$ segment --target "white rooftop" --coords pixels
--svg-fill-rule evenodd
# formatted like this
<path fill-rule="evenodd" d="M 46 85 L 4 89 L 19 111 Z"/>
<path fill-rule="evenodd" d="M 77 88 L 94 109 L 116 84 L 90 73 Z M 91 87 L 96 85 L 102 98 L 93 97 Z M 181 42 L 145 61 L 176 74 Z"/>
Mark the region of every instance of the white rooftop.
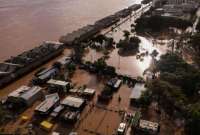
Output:
<path fill-rule="evenodd" d="M 158 129 L 159 124 L 157 123 L 145 120 L 140 120 L 139 127 L 145 129 L 152 130 L 153 131 L 157 131 Z"/>
<path fill-rule="evenodd" d="M 84 103 L 85 102 L 84 99 L 71 96 L 67 96 L 62 102 L 61 104 L 63 105 L 67 105 L 68 106 L 77 108 L 81 107 Z"/>
<path fill-rule="evenodd" d="M 8 96 L 9 97 L 24 98 L 22 99 L 28 100 L 29 99 L 36 94 L 41 91 L 42 88 L 38 86 L 34 86 L 32 87 L 24 86 L 24 85 L 20 87 L 16 90 L 10 93 Z"/>
<path fill-rule="evenodd" d="M 56 132 L 52 132 L 52 135 L 60 135 L 60 133 Z"/>
<path fill-rule="evenodd" d="M 58 80 L 50 79 L 47 83 L 47 84 L 51 84 L 63 86 L 67 86 L 69 83 L 69 82 Z"/>
<path fill-rule="evenodd" d="M 95 89 L 86 88 L 83 92 L 85 94 L 94 94 L 95 93 Z"/>
<path fill-rule="evenodd" d="M 48 111 L 54 104 L 55 106 L 55 102 L 56 104 L 59 100 L 59 97 L 57 93 L 52 94 L 48 95 L 45 97 L 46 99 L 34 109 L 37 111 L 44 112 L 44 113 Z"/>

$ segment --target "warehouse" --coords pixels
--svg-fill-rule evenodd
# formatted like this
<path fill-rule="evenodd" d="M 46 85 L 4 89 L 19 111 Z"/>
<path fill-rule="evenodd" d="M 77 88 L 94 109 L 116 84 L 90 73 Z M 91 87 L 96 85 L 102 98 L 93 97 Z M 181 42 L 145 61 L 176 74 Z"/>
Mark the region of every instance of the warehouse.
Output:
<path fill-rule="evenodd" d="M 35 108 L 35 112 L 40 114 L 44 114 L 45 115 L 50 113 L 59 103 L 60 98 L 59 97 L 57 93 L 53 93 L 55 94 L 46 95 L 45 98 L 45 100 Z"/>
<path fill-rule="evenodd" d="M 85 100 L 81 98 L 71 96 L 67 96 L 61 103 L 63 105 L 69 107 L 73 109 L 79 110 L 83 109 L 83 108 L 85 104 Z"/>
<path fill-rule="evenodd" d="M 67 92 L 70 88 L 70 83 L 65 81 L 58 80 L 52 79 L 51 79 L 46 83 L 49 85 L 49 89 L 54 89 L 58 90 L 54 92 L 64 91 L 62 92 Z"/>
<path fill-rule="evenodd" d="M 20 87 L 16 90 L 10 93 L 8 96 L 7 102 L 14 103 L 14 101 L 18 101 L 25 104 L 26 106 L 30 106 L 37 100 L 42 97 L 42 88 L 37 86 L 30 87 L 26 86 L 22 86 Z"/>

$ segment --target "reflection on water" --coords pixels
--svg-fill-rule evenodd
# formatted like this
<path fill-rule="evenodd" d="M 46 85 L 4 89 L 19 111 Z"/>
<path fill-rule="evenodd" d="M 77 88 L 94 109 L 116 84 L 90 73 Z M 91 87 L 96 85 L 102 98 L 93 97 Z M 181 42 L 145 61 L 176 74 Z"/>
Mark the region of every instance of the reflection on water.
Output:
<path fill-rule="evenodd" d="M 133 89 L 131 95 L 131 97 L 134 97 L 136 99 L 140 97 L 143 91 L 147 90 L 146 89 L 144 86 L 144 84 L 136 84 Z"/>
<path fill-rule="evenodd" d="M 14 56 L 20 53 L 25 50 L 31 49 L 40 43 L 45 40 L 56 40 L 62 35 L 77 29 L 85 25 L 90 24 L 99 19 L 111 14 L 132 4 L 141 2 L 141 0 L 0 0 L 0 34 L 1 32 L 0 41 L 1 45 L 0 54 L 0 60 L 2 61 L 10 56 Z"/>

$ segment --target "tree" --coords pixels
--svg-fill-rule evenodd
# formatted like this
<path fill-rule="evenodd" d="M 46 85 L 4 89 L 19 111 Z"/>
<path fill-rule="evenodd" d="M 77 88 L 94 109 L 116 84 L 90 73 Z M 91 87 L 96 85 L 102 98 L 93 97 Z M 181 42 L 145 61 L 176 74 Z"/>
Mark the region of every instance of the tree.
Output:
<path fill-rule="evenodd" d="M 126 30 L 123 31 L 124 34 L 123 35 L 125 38 L 125 40 L 128 40 L 130 35 L 130 32 Z"/>

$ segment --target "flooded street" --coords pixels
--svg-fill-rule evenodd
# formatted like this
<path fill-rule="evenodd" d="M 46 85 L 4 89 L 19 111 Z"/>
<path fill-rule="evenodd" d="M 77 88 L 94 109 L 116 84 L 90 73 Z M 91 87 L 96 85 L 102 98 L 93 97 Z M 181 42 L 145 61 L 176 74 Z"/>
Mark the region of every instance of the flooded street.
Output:
<path fill-rule="evenodd" d="M 3 61 L 11 56 L 15 56 L 23 51 L 28 50 L 33 48 L 43 41 L 48 40 L 58 40 L 61 35 L 68 33 L 81 27 L 85 25 L 94 23 L 97 20 L 111 14 L 132 4 L 141 2 L 141 0 L 87 0 L 33 0 L 0 0 L 0 32 L 1 34 L 0 39 L 1 45 L 0 54 L 0 60 Z"/>
<path fill-rule="evenodd" d="M 129 56 L 121 56 L 118 54 L 118 50 L 116 47 L 113 51 L 112 49 L 110 55 L 109 53 L 109 58 L 107 61 L 108 64 L 115 67 L 117 72 L 117 73 L 122 74 L 128 75 L 132 77 L 143 76 L 144 71 L 149 67 L 152 61 L 152 58 L 150 54 L 155 50 L 159 53 L 157 57 L 158 59 L 160 55 L 165 54 L 168 49 L 167 44 L 169 42 L 163 40 L 163 42 L 156 41 L 154 44 L 151 38 L 141 37 L 143 36 L 138 36 L 141 41 L 139 49 L 139 53 Z M 123 32 L 125 30 L 129 30 L 129 32 L 131 28 L 131 24 L 134 22 L 132 17 L 132 20 L 129 20 L 124 23 L 118 27 L 113 31 L 110 31 L 110 32 L 106 34 L 106 36 L 110 37 L 114 37 L 113 38 L 116 43 L 118 43 L 120 39 L 124 39 Z M 87 51 L 84 59 L 88 61 L 92 61 L 93 62 L 103 56 L 103 53 L 95 51 L 94 49 L 88 49 Z M 142 59 L 137 59 L 136 56 L 138 54 L 146 53 L 147 51 L 149 55 L 142 57 Z"/>
<path fill-rule="evenodd" d="M 99 19 L 104 17 L 133 4 L 134 3 L 140 3 L 141 0 L 91 0 L 37 0 L 33 1 L 29 0 L 15 0 L 14 2 L 11 0 L 3 1 L 5 0 L 0 0 L 0 32 L 3 33 L 0 37 L 1 45 L 0 60 L 4 60 L 12 55 L 17 55 L 23 51 L 28 50 L 34 47 L 44 40 L 57 40 L 62 35 L 77 29 L 85 25 L 93 23 Z M 135 91 L 135 95 L 139 95 L 144 89 L 144 85 L 136 84 L 135 87 L 130 87 L 126 84 L 122 84 L 120 88 L 116 91 L 114 93 L 112 98 L 108 104 L 101 104 L 97 101 L 99 93 L 103 90 L 108 79 L 96 74 L 92 74 L 84 70 L 76 68 L 75 72 L 71 79 L 72 84 L 77 88 L 85 86 L 96 90 L 96 94 L 91 101 L 87 100 L 87 104 L 81 113 L 80 119 L 74 125 L 67 123 L 64 124 L 57 121 L 51 121 L 54 125 L 52 131 L 56 131 L 62 134 L 67 134 L 72 131 L 76 131 L 81 135 L 91 135 L 95 133 L 107 135 L 115 134 L 120 122 L 122 122 L 122 116 L 119 111 L 123 110 L 128 113 L 132 113 L 138 109 L 130 105 L 130 96 L 133 91 Z M 116 68 L 117 73 L 134 77 L 143 76 L 144 72 L 152 64 L 152 56 L 150 55 L 155 49 L 158 53 L 157 59 L 168 50 L 165 42 L 155 42 L 150 38 L 138 36 L 141 41 L 139 51 L 136 55 L 126 56 L 119 56 L 117 47 L 109 52 L 109 57 L 106 62 L 110 65 Z M 26 115 L 29 119 L 33 118 L 35 107 L 42 101 L 38 101 L 32 106 L 23 112 L 17 119 L 10 122 L 9 124 L 5 126 L 5 131 L 9 133 L 13 132 L 19 128 L 26 128 L 28 123 L 20 124 L 21 120 L 21 116 Z M 0 96 L 3 97 L 7 96 L 10 92 L 16 89 L 22 85 L 28 85 L 34 74 L 40 67 L 4 88 L 0 92 Z M 123 39 L 123 30 L 131 30 L 131 25 L 135 20 L 130 19 L 118 27 L 106 34 L 107 37 L 112 37 L 116 43 L 121 39 Z M 97 52 L 93 49 L 87 48 L 85 53 L 84 60 L 93 62 L 105 55 L 101 52 Z M 62 55 L 41 66 L 44 67 L 50 67 L 55 61 L 64 56 L 69 56 L 72 50 L 66 48 Z M 38 128 L 38 134 L 50 134 L 50 132 L 46 132 L 40 128 Z M 158 116 L 153 115 L 152 119 L 159 123 Z M 148 54 L 141 57 L 137 59 L 137 55 L 141 55 L 148 52 Z M 167 124 L 163 124 L 165 128 L 169 128 Z M 161 129 L 162 134 L 164 129 Z M 46 92 L 47 88 L 43 90 Z M 70 94 L 68 92 L 65 96 Z M 76 96 L 81 96 L 77 94 Z"/>

